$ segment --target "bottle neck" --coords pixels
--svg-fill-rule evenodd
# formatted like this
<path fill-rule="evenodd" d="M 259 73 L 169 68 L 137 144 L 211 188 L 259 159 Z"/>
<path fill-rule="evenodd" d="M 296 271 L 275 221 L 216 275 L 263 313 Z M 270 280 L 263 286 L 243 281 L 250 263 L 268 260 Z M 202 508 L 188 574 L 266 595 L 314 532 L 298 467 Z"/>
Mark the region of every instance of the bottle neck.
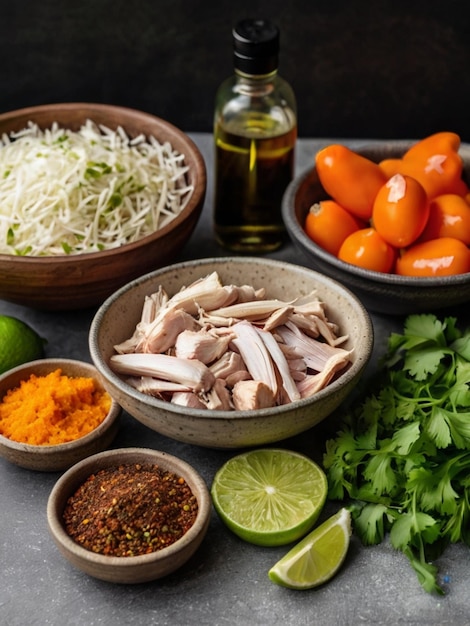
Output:
<path fill-rule="evenodd" d="M 268 74 L 258 75 L 260 74 L 247 74 L 237 69 L 235 71 L 235 81 L 234 91 L 242 95 L 252 98 L 263 98 L 272 93 L 275 89 L 275 82 L 277 75 L 277 70 L 273 71 Z"/>
<path fill-rule="evenodd" d="M 277 68 L 274 70 L 266 74 L 250 74 L 242 71 L 235 67 L 235 74 L 239 82 L 254 83 L 259 84 L 270 83 L 276 77 L 278 72 Z"/>

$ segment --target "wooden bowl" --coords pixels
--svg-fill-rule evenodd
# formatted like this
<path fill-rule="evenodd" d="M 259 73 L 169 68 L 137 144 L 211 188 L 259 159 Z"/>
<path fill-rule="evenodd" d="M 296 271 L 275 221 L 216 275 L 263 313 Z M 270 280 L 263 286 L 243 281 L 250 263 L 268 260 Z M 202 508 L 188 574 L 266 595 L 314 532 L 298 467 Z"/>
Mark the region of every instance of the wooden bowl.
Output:
<path fill-rule="evenodd" d="M 188 240 L 198 221 L 204 202 L 206 187 L 206 172 L 204 160 L 197 147 L 188 136 L 168 122 L 147 113 L 131 109 L 103 104 L 77 103 L 67 103 L 38 106 L 0 114 L 0 134 L 21 130 L 30 121 L 37 123 L 40 128 L 48 128 L 55 122 L 64 127 L 76 130 L 88 119 L 113 129 L 121 126 L 131 138 L 138 135 L 153 136 L 161 142 L 169 141 L 175 150 L 183 154 L 189 169 L 187 176 L 194 189 L 192 197 L 183 211 L 164 227 L 138 241 L 117 248 L 95 253 L 61 256 L 30 257 L 0 254 L 0 298 L 42 310 L 62 310 L 83 308 L 99 304 L 119 287 L 140 275 L 170 263 Z"/>
<path fill-rule="evenodd" d="M 48 472 L 62 471 L 88 456 L 104 450 L 111 444 L 118 430 L 121 407 L 113 400 L 108 415 L 96 429 L 80 438 L 70 442 L 54 445 L 35 445 L 17 442 L 0 434 L 0 455 L 12 463 L 27 469 Z M 4 397 L 8 390 L 15 388 L 23 381 L 28 379 L 31 375 L 44 376 L 60 368 L 64 375 L 78 377 L 91 377 L 99 381 L 99 375 L 95 367 L 89 363 L 67 359 L 57 358 L 50 358 L 30 362 L 12 369 L 0 376 L 0 400 Z"/>
<path fill-rule="evenodd" d="M 49 497 L 47 507 L 47 515 L 49 530 L 60 552 L 73 566 L 89 575 L 102 580 L 117 583 L 140 583 L 158 579 L 171 573 L 182 566 L 196 551 L 207 533 L 211 512 L 211 499 L 205 482 L 195 469 L 181 459 L 164 452 L 140 448 L 128 448 L 109 451 L 94 455 L 78 463 L 61 476 L 53 488 Z M 89 476 L 103 469 L 117 466 L 128 463 L 157 464 L 162 470 L 168 470 L 184 478 L 198 501 L 198 512 L 195 522 L 183 536 L 171 545 L 153 553 L 140 556 L 109 556 L 92 552 L 74 541 L 66 532 L 63 521 L 63 513 L 68 499 Z"/>
<path fill-rule="evenodd" d="M 360 302 L 350 291 L 331 279 L 311 270 L 290 264 L 261 258 L 230 257 L 190 261 L 159 270 L 135 280 L 119 290 L 100 307 L 91 324 L 89 342 L 92 359 L 102 377 L 103 383 L 109 392 L 128 413 L 150 428 L 176 440 L 213 448 L 229 448 L 250 447 L 279 441 L 308 430 L 332 413 L 355 387 L 371 355 L 373 344 L 373 330 L 369 316 Z M 353 350 L 351 367 L 326 387 L 309 398 L 268 409 L 237 411 L 233 410 L 203 410 L 175 405 L 137 391 L 110 368 L 109 360 L 114 351 L 114 346 L 131 336 L 140 318 L 145 295 L 154 293 L 161 284 L 170 296 L 182 287 L 214 271 L 218 273 L 223 284 L 247 284 L 266 289 L 266 297 L 290 300 L 317 290 L 318 297 L 325 303 L 328 318 L 339 325 L 341 332 L 349 337 L 344 347 Z"/>
<path fill-rule="evenodd" d="M 304 231 L 305 218 L 312 204 L 328 197 L 319 180 L 314 166 L 293 180 L 287 188 L 283 198 L 282 207 L 283 219 L 290 237 L 294 244 L 303 254 L 307 265 L 344 284 L 356 294 L 368 309 L 381 313 L 397 315 L 405 315 L 421 312 L 430 312 L 467 302 L 470 298 L 470 273 L 441 277 L 410 277 L 371 271 L 342 261 L 313 242 Z M 412 142 L 378 143 L 356 151 L 378 163 L 381 159 L 400 157 L 410 147 Z M 460 153 L 464 161 L 464 172 L 466 179 L 470 181 L 470 145 L 461 145 Z"/>

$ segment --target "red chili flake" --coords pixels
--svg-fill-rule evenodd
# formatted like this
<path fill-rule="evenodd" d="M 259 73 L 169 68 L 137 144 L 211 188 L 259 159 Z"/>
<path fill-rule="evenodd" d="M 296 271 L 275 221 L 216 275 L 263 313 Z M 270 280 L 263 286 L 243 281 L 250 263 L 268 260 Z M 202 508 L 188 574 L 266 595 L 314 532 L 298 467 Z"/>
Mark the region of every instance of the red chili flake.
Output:
<path fill-rule="evenodd" d="M 65 530 L 72 539 L 85 548 L 96 553 L 112 556 L 135 556 L 154 552 L 170 545 L 183 536 L 193 524 L 196 518 L 198 509 L 197 499 L 184 479 L 171 472 L 161 469 L 157 464 L 124 464 L 116 467 L 107 468 L 89 476 L 86 480 L 68 500 L 63 515 Z"/>

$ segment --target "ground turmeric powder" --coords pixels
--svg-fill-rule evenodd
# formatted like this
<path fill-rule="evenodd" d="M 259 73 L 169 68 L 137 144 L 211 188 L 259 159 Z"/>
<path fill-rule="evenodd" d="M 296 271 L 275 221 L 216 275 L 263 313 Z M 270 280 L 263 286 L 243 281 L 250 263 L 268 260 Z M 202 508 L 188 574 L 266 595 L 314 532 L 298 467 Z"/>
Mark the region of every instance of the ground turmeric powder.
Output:
<path fill-rule="evenodd" d="M 19 386 L 9 390 L 0 402 L 0 434 L 14 441 L 35 445 L 53 445 L 75 440 L 94 430 L 105 418 L 111 407 L 111 399 L 108 393 L 100 388 L 93 378 L 81 377 L 70 377 L 63 374 L 60 368 L 44 376 L 31 375 L 28 380 L 22 381 Z"/>

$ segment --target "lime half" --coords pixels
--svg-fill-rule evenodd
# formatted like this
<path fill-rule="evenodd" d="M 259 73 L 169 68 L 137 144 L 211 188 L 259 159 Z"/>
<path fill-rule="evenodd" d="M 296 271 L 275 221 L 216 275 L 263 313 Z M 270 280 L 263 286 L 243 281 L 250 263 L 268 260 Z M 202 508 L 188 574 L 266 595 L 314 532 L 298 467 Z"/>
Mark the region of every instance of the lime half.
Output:
<path fill-rule="evenodd" d="M 313 527 L 325 503 L 327 494 L 327 479 L 321 468 L 306 456 L 295 452 L 278 449 L 261 449 L 247 452 L 234 457 L 225 463 L 215 475 L 211 489 L 211 493 L 215 509 L 224 522 L 233 532 L 246 541 L 257 545 L 270 546 L 284 545 L 302 537 Z"/>
<path fill-rule="evenodd" d="M 12 368 L 22 364 L 42 357 L 46 341 L 42 338 L 28 325 L 15 317 L 0 315 L 0 374 L 1 374 Z"/>
<path fill-rule="evenodd" d="M 294 589 L 306 589 L 318 586 L 330 580 L 336 573 L 343 563 L 349 547 L 351 532 L 351 518 L 350 513 L 347 509 L 343 508 L 315 529 L 295 546 L 280 560 L 272 567 L 268 574 L 270 579 L 277 584 Z"/>

